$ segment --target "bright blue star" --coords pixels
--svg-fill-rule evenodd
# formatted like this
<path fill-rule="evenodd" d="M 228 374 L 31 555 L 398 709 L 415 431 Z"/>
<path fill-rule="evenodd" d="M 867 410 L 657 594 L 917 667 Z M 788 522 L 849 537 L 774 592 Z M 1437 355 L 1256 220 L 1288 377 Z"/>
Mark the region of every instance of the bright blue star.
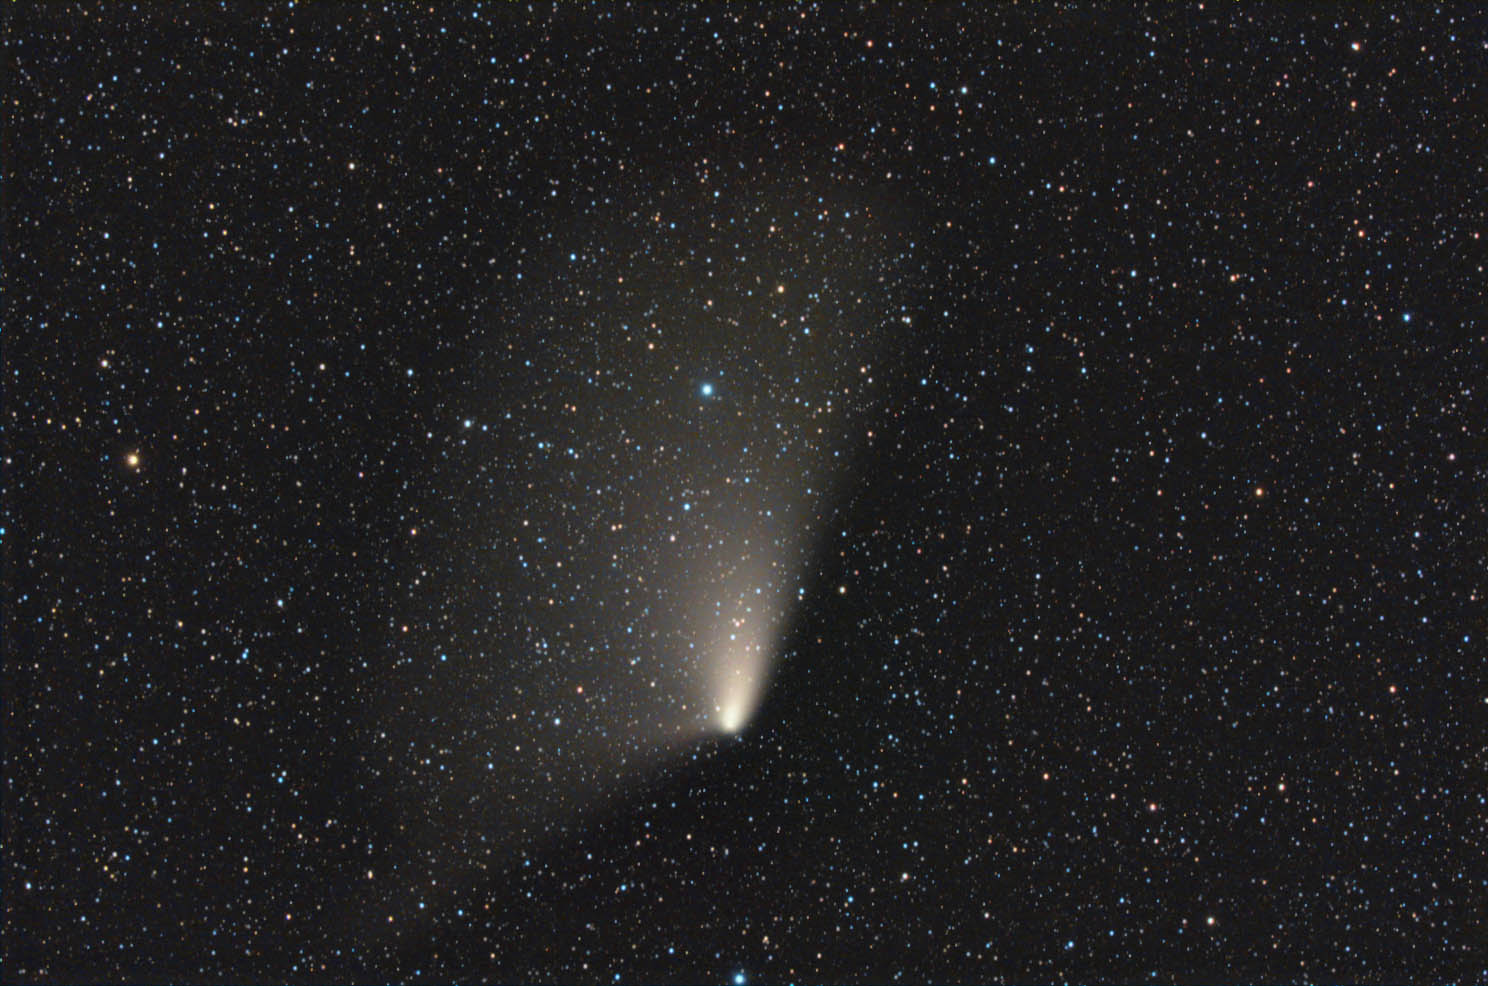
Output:
<path fill-rule="evenodd" d="M 702 383 L 700 390 L 701 395 L 706 398 L 714 395 L 714 387 L 712 383 Z"/>

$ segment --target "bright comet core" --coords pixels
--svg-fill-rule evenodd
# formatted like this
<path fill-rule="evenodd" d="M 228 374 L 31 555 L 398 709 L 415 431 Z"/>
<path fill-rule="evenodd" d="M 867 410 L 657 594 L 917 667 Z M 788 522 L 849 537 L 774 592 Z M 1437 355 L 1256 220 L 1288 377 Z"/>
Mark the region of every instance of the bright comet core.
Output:
<path fill-rule="evenodd" d="M 729 734 L 741 732 L 754 716 L 768 683 L 787 610 L 784 580 L 798 568 L 798 560 L 775 557 L 764 560 L 750 558 L 747 537 L 738 552 L 746 561 L 734 565 L 713 584 L 705 587 L 694 600 L 693 613 L 702 622 L 697 638 L 705 642 L 702 686 L 705 690 L 705 707 L 713 711 L 707 730 Z"/>
<path fill-rule="evenodd" d="M 718 708 L 718 722 L 720 730 L 725 733 L 732 734 L 739 732 L 747 720 L 748 712 L 741 700 L 728 700 Z"/>
<path fill-rule="evenodd" d="M 738 733 L 748 724 L 762 697 L 770 656 L 757 650 L 723 656 L 714 672 L 715 678 L 714 686 L 718 696 L 716 709 L 718 730 L 728 734 Z"/>

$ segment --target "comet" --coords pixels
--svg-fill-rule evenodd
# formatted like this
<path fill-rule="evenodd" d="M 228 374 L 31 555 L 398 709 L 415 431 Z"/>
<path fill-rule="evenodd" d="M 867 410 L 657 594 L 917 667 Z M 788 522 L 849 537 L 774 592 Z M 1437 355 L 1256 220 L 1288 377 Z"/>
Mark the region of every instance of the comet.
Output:
<path fill-rule="evenodd" d="M 707 611 L 712 627 L 706 650 L 706 684 L 713 713 L 707 730 L 722 735 L 738 735 L 748 727 L 763 700 L 775 663 L 789 609 L 782 576 L 797 566 L 779 558 L 737 567 L 726 576 Z"/>

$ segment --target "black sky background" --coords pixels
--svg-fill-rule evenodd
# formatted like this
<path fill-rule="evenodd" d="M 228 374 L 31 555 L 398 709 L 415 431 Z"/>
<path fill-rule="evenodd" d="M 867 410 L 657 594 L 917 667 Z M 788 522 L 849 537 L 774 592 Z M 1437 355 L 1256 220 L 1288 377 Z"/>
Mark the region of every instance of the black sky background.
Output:
<path fill-rule="evenodd" d="M 1485 541 L 1484 118 L 1488 20 L 1472 7 L 1236 8 L 1210 3 L 1126 9 L 1058 6 L 18 6 L 5 11 L 4 254 L 4 977 L 17 981 L 1460 981 L 1485 973 Z M 759 519 L 694 488 L 747 474 L 793 524 L 770 534 L 789 596 L 772 684 L 744 733 L 655 743 L 680 715 L 620 664 L 611 612 L 677 607 L 716 561 L 704 548 Z M 641 596 L 615 596 L 606 551 L 649 579 Z M 633 533 L 589 534 L 615 503 L 631 513 Z M 647 540 L 671 531 L 697 550 L 678 563 Z M 782 441 L 739 455 L 753 428 Z"/>

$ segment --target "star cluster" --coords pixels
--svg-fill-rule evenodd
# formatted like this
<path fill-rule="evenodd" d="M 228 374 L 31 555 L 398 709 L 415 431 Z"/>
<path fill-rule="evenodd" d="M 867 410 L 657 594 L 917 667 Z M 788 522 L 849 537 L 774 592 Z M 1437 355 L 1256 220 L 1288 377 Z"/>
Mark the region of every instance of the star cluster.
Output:
<path fill-rule="evenodd" d="M 125 6 L 86 3 L 13 10 L 6 27 L 4 302 L 4 970 L 15 981 L 1475 981 L 1484 977 L 1488 538 L 1483 126 L 1488 39 L 1483 16 L 1408 5 L 1348 9 L 761 5 Z"/>

